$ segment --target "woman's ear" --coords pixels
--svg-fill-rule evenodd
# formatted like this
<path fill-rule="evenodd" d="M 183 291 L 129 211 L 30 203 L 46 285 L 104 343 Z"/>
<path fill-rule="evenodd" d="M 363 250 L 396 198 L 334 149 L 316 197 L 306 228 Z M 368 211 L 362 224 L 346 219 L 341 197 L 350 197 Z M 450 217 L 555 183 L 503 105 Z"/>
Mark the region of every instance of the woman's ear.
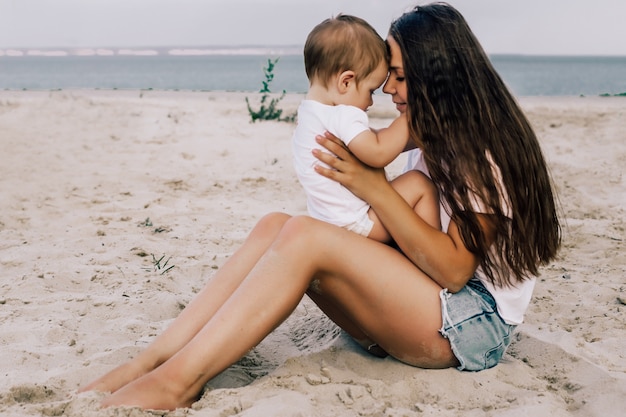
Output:
<path fill-rule="evenodd" d="M 337 85 L 338 91 L 342 94 L 348 92 L 350 88 L 355 82 L 355 72 L 351 70 L 347 70 L 339 74 L 337 81 Z"/>

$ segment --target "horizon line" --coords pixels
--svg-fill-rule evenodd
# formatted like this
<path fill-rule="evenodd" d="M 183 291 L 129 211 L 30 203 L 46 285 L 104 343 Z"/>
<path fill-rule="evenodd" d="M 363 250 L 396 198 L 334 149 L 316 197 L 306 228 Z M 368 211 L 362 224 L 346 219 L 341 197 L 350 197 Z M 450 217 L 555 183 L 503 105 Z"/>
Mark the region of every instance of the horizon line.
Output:
<path fill-rule="evenodd" d="M 75 56 L 149 56 L 168 55 L 172 56 L 233 55 L 261 55 L 265 54 L 276 55 L 301 55 L 303 46 L 296 44 L 243 44 L 239 45 L 178 45 L 146 46 L 111 46 L 89 47 L 85 46 L 77 47 L 71 46 L 49 47 L 6 47 L 0 46 L 0 57 L 52 57 Z M 626 54 L 586 53 L 549 53 L 515 52 L 486 52 L 490 56 L 565 57 L 626 57 Z"/>

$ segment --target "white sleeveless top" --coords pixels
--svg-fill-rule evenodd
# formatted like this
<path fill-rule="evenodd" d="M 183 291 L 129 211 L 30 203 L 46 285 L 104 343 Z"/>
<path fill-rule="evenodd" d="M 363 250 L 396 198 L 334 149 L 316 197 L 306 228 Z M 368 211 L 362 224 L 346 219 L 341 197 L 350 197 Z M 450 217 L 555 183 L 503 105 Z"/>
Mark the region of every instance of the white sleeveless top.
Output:
<path fill-rule="evenodd" d="M 476 272 L 476 276 L 493 296 L 496 302 L 498 312 L 507 324 L 516 325 L 521 324 L 530 302 L 536 281 L 536 277 L 530 277 L 522 282 L 510 287 L 495 287 L 485 275 L 480 266 Z M 429 173 L 425 163 L 423 155 L 420 149 L 415 149 L 408 152 L 408 158 L 405 171 L 412 170 L 418 170 L 429 176 Z M 440 205 L 440 213 L 442 230 L 447 231 L 450 222 L 450 218 L 443 205 Z M 505 196 L 506 196 L 506 191 L 501 183 L 501 175 L 499 169 L 488 156 L 492 164 L 494 174 Z M 477 212 L 482 213 L 486 212 L 481 201 L 476 200 L 474 203 L 474 208 Z M 510 209 L 506 203 L 503 207 L 507 216 L 511 217 Z"/>

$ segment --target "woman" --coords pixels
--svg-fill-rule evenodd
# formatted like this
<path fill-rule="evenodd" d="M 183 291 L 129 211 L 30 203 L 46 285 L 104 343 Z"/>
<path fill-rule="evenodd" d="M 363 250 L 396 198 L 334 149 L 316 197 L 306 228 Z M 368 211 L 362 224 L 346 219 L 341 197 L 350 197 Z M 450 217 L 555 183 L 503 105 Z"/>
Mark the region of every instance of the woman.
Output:
<path fill-rule="evenodd" d="M 508 345 L 512 330 L 523 318 L 539 267 L 555 257 L 560 241 L 560 229 L 546 165 L 530 125 L 486 57 L 461 15 L 449 5 L 435 4 L 408 11 L 392 24 L 388 41 L 390 52 L 390 76 L 383 89 L 393 97 L 399 111 L 408 115 L 412 137 L 419 149 L 411 156 L 416 168 L 429 172 L 442 197 L 443 232 L 432 227 L 419 217 L 391 187 L 382 170 L 365 167 L 331 136 L 316 139 L 337 157 L 316 151 L 317 158 L 332 168 L 317 167 L 318 173 L 339 182 L 370 204 L 393 238 L 399 250 L 308 217 L 271 214 L 261 219 L 241 248 L 229 260 L 165 332 L 135 358 L 83 388 L 111 392 L 102 405 L 136 405 L 144 408 L 167 409 L 188 406 L 196 399 L 205 383 L 237 360 L 273 330 L 292 312 L 306 292 L 334 322 L 374 354 L 388 354 L 408 364 L 428 368 L 484 369 L 495 365 Z"/>

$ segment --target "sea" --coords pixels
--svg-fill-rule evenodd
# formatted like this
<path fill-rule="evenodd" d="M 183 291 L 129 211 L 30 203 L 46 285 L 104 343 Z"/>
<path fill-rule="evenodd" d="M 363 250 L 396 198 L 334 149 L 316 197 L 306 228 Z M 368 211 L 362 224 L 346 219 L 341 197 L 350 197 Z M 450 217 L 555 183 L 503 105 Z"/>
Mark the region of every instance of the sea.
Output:
<path fill-rule="evenodd" d="M 0 90 L 55 90 L 72 89 L 218 91 L 254 92 L 262 88 L 268 62 L 277 60 L 272 71 L 273 79 L 269 86 L 272 92 L 302 93 L 307 90 L 308 84 L 305 74 L 301 46 L 245 46 L 241 47 L 166 47 L 158 48 L 0 49 Z M 626 56 L 557 56 L 503 55 L 490 55 L 491 61 L 515 96 L 577 96 L 626 95 Z"/>

